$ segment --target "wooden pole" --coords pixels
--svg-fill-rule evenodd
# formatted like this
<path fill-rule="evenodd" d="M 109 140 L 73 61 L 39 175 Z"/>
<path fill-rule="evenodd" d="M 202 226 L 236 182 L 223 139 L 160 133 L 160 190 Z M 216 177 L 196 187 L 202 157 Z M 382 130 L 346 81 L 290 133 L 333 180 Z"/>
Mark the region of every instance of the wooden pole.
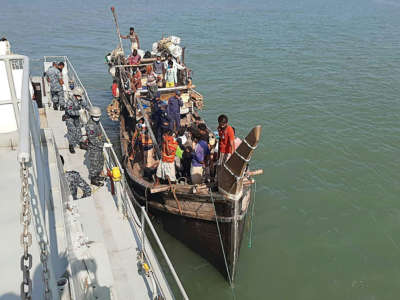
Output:
<path fill-rule="evenodd" d="M 120 47 L 122 50 L 124 52 L 121 36 L 119 27 L 117 19 L 117 17 L 114 6 L 112 6 L 111 9 L 114 19 L 115 23 L 118 36 L 120 43 Z"/>

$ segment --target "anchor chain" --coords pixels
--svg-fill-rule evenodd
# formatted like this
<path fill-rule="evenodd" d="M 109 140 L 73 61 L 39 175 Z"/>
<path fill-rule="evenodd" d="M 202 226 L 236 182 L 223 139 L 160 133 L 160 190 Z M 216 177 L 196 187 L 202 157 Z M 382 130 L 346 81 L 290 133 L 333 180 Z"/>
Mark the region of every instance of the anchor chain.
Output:
<path fill-rule="evenodd" d="M 30 198 L 28 190 L 28 178 L 29 174 L 27 166 L 23 160 L 20 166 L 21 194 L 20 193 L 21 209 L 20 221 L 23 226 L 23 230 L 20 237 L 21 246 L 23 247 L 23 255 L 21 256 L 20 267 L 22 272 L 23 278 L 20 288 L 21 296 L 21 300 L 32 300 L 32 281 L 30 277 L 30 271 L 32 267 L 32 256 L 29 252 L 29 248 L 32 244 L 32 235 L 29 230 L 29 226 L 31 222 L 32 212 L 30 202 Z"/>

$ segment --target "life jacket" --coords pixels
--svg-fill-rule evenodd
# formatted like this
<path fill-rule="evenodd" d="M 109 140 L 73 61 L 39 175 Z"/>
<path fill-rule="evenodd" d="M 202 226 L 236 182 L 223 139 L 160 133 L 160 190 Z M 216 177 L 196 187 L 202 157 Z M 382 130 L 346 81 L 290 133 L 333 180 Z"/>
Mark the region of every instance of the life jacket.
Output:
<path fill-rule="evenodd" d="M 169 136 L 168 136 L 164 138 L 164 142 L 168 142 L 168 152 L 171 154 L 166 153 L 163 149 L 162 154 L 162 161 L 165 162 L 171 163 L 174 162 L 176 152 L 178 145 L 178 144 L 174 139 L 173 137 Z"/>
<path fill-rule="evenodd" d="M 143 147 L 145 147 L 149 148 L 153 146 L 153 144 L 152 140 L 149 135 L 145 134 L 141 134 L 140 138 L 141 144 L 142 142 Z"/>
<path fill-rule="evenodd" d="M 118 98 L 119 96 L 119 90 L 118 85 L 117 83 L 113 83 L 112 88 L 112 93 L 114 97 Z"/>

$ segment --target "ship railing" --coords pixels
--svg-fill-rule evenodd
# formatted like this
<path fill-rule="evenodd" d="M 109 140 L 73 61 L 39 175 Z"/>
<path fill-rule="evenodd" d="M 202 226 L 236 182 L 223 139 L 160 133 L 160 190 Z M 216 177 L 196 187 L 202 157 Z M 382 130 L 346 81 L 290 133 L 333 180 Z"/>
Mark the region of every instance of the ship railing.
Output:
<path fill-rule="evenodd" d="M 116 204 L 121 214 L 128 219 L 132 225 L 140 232 L 141 238 L 141 254 L 145 263 L 149 265 L 150 270 L 162 269 L 157 260 L 152 260 L 151 257 L 156 257 L 144 230 L 147 224 L 157 245 L 159 248 L 164 259 L 165 260 L 183 299 L 189 299 L 183 286 L 155 230 L 145 209 L 135 198 L 131 190 L 126 177 L 124 168 L 123 168 L 113 147 L 107 147 L 104 152 L 105 158 L 105 162 L 107 169 L 111 170 L 115 167 L 118 167 L 121 173 L 121 180 L 113 181 L 115 192 L 115 198 Z M 68 79 L 74 81 L 75 85 L 79 86 L 83 89 L 85 98 L 89 106 L 92 106 L 92 103 L 83 84 L 77 74 L 72 64 L 67 56 L 44 56 L 44 62 L 63 61 L 67 68 L 68 75 Z M 165 295 L 165 292 L 159 278 L 153 272 L 151 275 L 156 283 L 158 292 Z M 139 220 L 133 205 L 134 205 L 141 211 L 141 219 Z M 101 125 L 102 132 L 108 142 L 109 140 L 103 126 Z M 164 276 L 162 272 L 160 276 Z M 164 280 L 167 281 L 165 277 Z"/>
<path fill-rule="evenodd" d="M 33 224 L 32 228 L 42 254 L 44 254 L 42 262 L 43 266 L 47 266 L 46 270 L 48 276 L 43 275 L 43 281 L 46 291 L 51 291 L 51 293 L 45 295 L 53 300 L 57 299 L 56 284 L 56 280 L 54 275 L 53 262 L 50 254 L 50 242 L 48 230 L 49 226 L 49 214 L 42 213 L 49 209 L 49 203 L 46 197 L 48 189 L 47 175 L 44 167 L 44 156 L 41 141 L 41 133 L 39 121 L 39 112 L 35 101 L 32 101 L 30 87 L 30 59 L 26 56 L 12 54 L 7 56 L 0 56 L 0 61 L 4 61 L 10 89 L 10 94 L 18 127 L 19 139 L 17 159 L 21 165 L 21 169 L 26 168 L 28 172 L 27 189 L 28 205 L 32 214 L 33 220 Z M 13 80 L 20 78 L 16 73 L 22 70 L 21 93 L 19 98 L 16 90 L 17 84 Z M 23 185 L 22 178 L 20 183 Z M 28 226 L 28 235 L 30 230 Z"/>

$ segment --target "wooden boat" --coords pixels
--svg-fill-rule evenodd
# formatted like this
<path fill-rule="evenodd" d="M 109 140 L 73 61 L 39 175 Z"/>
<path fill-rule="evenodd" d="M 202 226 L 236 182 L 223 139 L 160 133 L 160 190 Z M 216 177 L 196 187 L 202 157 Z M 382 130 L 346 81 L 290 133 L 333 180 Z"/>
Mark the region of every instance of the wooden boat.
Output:
<path fill-rule="evenodd" d="M 194 185 L 178 180 L 177 184 L 165 184 L 154 186 L 153 180 L 145 176 L 144 150 L 131 141 L 135 134 L 136 122 L 140 117 L 144 117 L 155 147 L 155 161 L 160 157 L 158 146 L 153 132 L 154 128 L 151 122 L 151 106 L 146 99 L 147 90 L 143 88 L 138 90 L 134 93 L 130 90 L 129 81 L 131 65 L 126 65 L 126 59 L 121 50 L 116 49 L 109 56 L 108 60 L 111 74 L 118 83 L 119 91 L 120 119 L 120 136 L 124 167 L 131 180 L 132 190 L 137 199 L 148 208 L 150 212 L 160 218 L 165 230 L 213 264 L 232 284 L 237 270 L 240 247 L 242 240 L 246 216 L 251 203 L 251 186 L 254 182 L 251 176 L 262 173 L 249 171 L 248 164 L 260 139 L 261 131 L 261 125 L 252 129 L 228 161 L 217 169 L 217 176 L 202 184 Z M 180 90 L 184 104 L 181 110 L 181 126 L 195 126 L 200 122 L 204 122 L 201 118 L 198 111 L 203 108 L 203 96 L 197 92 L 188 75 L 189 70 L 185 68 L 178 76 L 180 80 L 175 88 L 158 88 L 162 99 L 167 99 L 174 94 L 176 89 Z M 156 59 L 149 58 L 142 60 L 140 64 L 136 66 L 143 70 Z M 133 160 L 128 159 L 133 150 L 136 154 Z M 146 86 L 146 74 L 142 79 L 142 85 Z M 210 137 L 214 134 L 209 131 Z"/>

